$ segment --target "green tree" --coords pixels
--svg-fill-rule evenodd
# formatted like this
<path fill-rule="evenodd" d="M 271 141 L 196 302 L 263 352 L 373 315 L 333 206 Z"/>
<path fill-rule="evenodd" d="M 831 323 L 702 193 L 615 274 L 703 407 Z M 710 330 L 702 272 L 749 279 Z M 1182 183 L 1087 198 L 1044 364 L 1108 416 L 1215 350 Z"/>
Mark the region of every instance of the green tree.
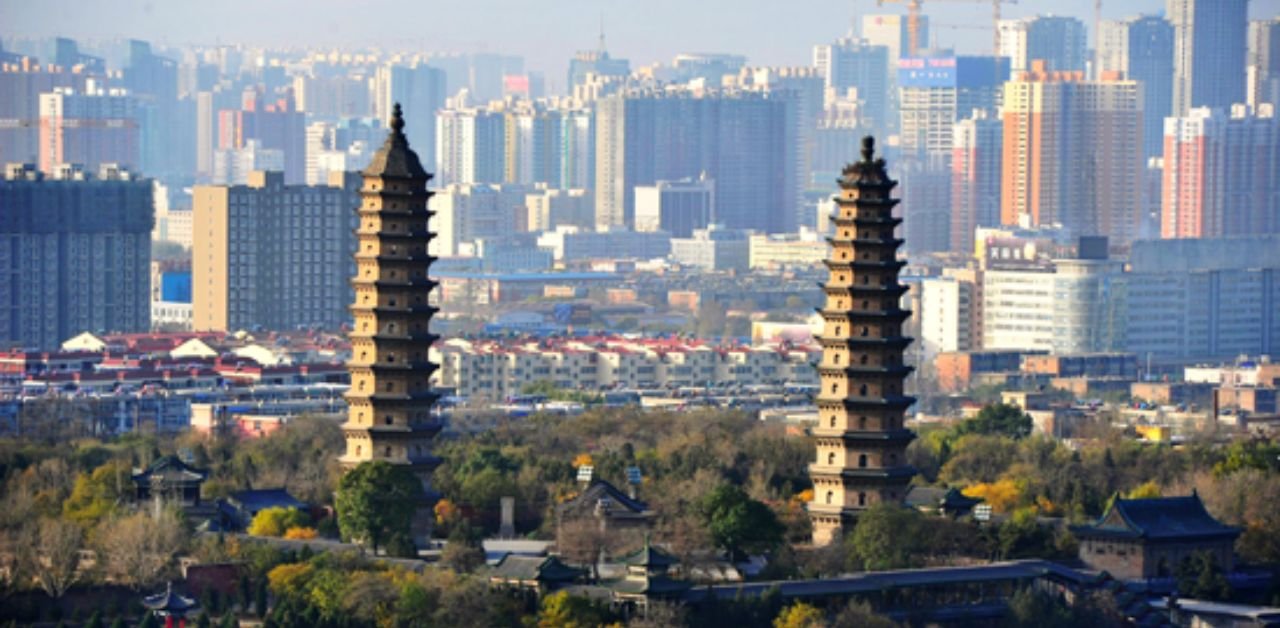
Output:
<path fill-rule="evenodd" d="M 254 517 L 247 530 L 249 534 L 257 536 L 280 537 L 291 528 L 309 526 L 310 518 L 303 512 L 296 508 L 271 507 L 259 511 Z"/>
<path fill-rule="evenodd" d="M 1232 589 L 1215 557 L 1210 552 L 1200 552 L 1195 555 L 1184 559 L 1177 569 L 1178 590 L 1184 596 L 1198 599 L 1216 601 L 1230 601 L 1232 594 Z"/>
<path fill-rule="evenodd" d="M 373 461 L 360 464 L 342 478 L 335 500 L 340 529 L 344 538 L 369 546 L 375 551 L 395 534 L 409 535 L 414 512 L 422 497 L 422 485 L 409 469 L 382 461 Z"/>
<path fill-rule="evenodd" d="M 1213 469 L 1215 475 L 1222 477 L 1243 469 L 1255 469 L 1263 471 L 1274 472 L 1280 471 L 1280 442 L 1275 442 L 1265 439 L 1258 438 L 1238 441 L 1229 446 L 1225 451 L 1225 455 L 1222 461 L 1216 464 Z"/>
<path fill-rule="evenodd" d="M 1019 439 L 1027 436 L 1031 433 L 1033 425 L 1032 418 L 1016 406 L 1001 403 L 984 406 L 972 419 L 964 421 L 957 428 L 957 433 L 961 435 L 972 433 L 990 435 L 1000 435 L 1015 439 Z"/>
<path fill-rule="evenodd" d="M 267 582 L 265 579 L 259 581 L 254 600 L 254 610 L 256 615 L 260 618 L 266 617 L 268 610 L 268 589 Z"/>
<path fill-rule="evenodd" d="M 729 484 L 721 484 L 704 497 L 701 504 L 700 512 L 716 546 L 725 550 L 733 560 L 741 560 L 746 553 L 769 551 L 782 543 L 785 528 L 776 515 L 767 505 L 749 497 L 742 488 Z"/>
<path fill-rule="evenodd" d="M 202 612 L 198 617 L 195 623 L 195 628 L 212 628 L 212 623 L 207 613 Z"/>
<path fill-rule="evenodd" d="M 850 561 L 854 567 L 870 571 L 904 568 L 918 566 L 919 557 L 925 544 L 922 534 L 922 515 L 917 511 L 888 503 L 881 503 L 867 509 L 859 515 L 853 530 L 846 540 Z"/>
<path fill-rule="evenodd" d="M 84 628 L 104 628 L 104 624 L 100 611 L 94 611 L 84 625 Z"/>

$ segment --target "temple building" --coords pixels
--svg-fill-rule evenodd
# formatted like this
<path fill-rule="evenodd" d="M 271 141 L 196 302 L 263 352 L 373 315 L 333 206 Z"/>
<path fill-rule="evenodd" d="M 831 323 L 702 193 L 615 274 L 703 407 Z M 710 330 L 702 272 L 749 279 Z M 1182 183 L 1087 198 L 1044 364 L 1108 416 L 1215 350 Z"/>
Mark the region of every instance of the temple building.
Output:
<path fill-rule="evenodd" d="M 201 505 L 201 487 L 208 477 L 208 470 L 199 469 L 187 464 L 175 456 L 164 456 L 154 460 L 146 468 L 134 469 L 131 478 L 135 490 L 134 497 L 137 502 L 153 500 L 179 504 L 184 507 L 197 507 Z"/>
<path fill-rule="evenodd" d="M 819 422 L 813 430 L 818 458 L 810 467 L 815 499 L 809 504 L 815 545 L 825 545 L 837 540 L 851 528 L 859 512 L 882 502 L 902 503 L 915 469 L 907 463 L 905 449 L 915 434 L 904 428 L 904 413 L 915 400 L 904 394 L 904 380 L 913 369 L 903 363 L 903 352 L 912 340 L 902 335 L 902 323 L 911 313 L 899 306 L 906 289 L 898 279 L 903 262 L 897 259 L 896 251 L 904 242 L 893 235 L 901 220 L 892 215 L 898 201 L 889 195 L 897 183 L 888 177 L 883 159 L 874 158 L 874 138 L 868 137 L 863 140 L 862 161 L 846 166 L 839 182 L 830 257 L 826 262 L 830 279 L 823 285 L 826 301 L 822 309 L 823 329 L 819 339 L 824 351 L 818 369 L 821 387 L 816 398 Z"/>
<path fill-rule="evenodd" d="M 432 410 L 437 397 L 429 381 L 437 366 L 429 360 L 429 350 L 436 337 L 429 330 L 436 308 L 429 303 L 429 296 L 436 284 L 427 274 L 433 259 L 426 250 L 434 235 L 429 226 L 428 201 L 432 195 L 425 186 L 431 177 L 407 142 L 400 105 L 395 104 L 388 137 L 364 172 L 358 225 L 351 346 L 348 421 L 343 425 L 346 449 L 339 461 L 346 470 L 366 461 L 383 461 L 408 467 L 421 479 L 424 492 L 413 525 L 414 540 L 423 541 L 430 535 L 434 497 L 429 478 L 440 460 L 431 454 L 431 443 L 442 427 Z"/>
<path fill-rule="evenodd" d="M 1102 517 L 1093 525 L 1071 526 L 1071 532 L 1079 541 L 1079 557 L 1089 568 L 1107 572 L 1117 579 L 1138 580 L 1173 578 L 1182 562 L 1204 553 L 1209 554 L 1225 572 L 1230 573 L 1234 566 L 1234 543 L 1241 533 L 1240 529 L 1222 524 L 1209 514 L 1196 493 L 1188 496 L 1139 499 L 1123 499 L 1117 496 Z"/>

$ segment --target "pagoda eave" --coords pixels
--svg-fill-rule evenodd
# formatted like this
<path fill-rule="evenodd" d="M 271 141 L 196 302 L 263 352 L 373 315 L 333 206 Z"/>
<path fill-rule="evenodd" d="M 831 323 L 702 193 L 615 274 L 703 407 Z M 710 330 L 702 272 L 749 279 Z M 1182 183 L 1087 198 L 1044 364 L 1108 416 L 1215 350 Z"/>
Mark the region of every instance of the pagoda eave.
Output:
<path fill-rule="evenodd" d="M 817 406 L 830 405 L 841 405 L 847 410 L 856 410 L 868 408 L 883 408 L 906 409 L 916 402 L 915 397 L 897 395 L 890 397 L 853 397 L 827 398 L 819 396 L 815 401 Z"/>

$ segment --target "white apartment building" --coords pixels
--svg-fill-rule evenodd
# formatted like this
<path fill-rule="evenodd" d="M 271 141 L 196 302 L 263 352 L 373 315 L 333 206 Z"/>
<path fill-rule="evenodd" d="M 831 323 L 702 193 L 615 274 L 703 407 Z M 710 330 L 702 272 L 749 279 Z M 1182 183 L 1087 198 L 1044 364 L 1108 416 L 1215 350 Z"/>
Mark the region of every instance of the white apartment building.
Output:
<path fill-rule="evenodd" d="M 973 283 L 959 280 L 953 277 L 932 277 L 920 281 L 921 291 L 919 319 L 921 340 L 926 358 L 930 358 L 940 352 L 968 351 L 974 348 L 972 336 L 972 317 L 975 309 Z"/>
<path fill-rule="evenodd" d="M 517 394 L 527 385 L 548 380 L 563 389 L 590 391 L 637 388 L 732 385 L 748 386 L 816 383 L 816 375 L 810 363 L 820 355 L 820 348 L 815 345 L 789 347 L 768 345 L 721 348 L 685 341 L 600 337 L 578 339 L 510 342 L 451 339 L 433 349 L 433 358 L 441 364 L 435 383 L 440 386 L 454 388 L 460 396 L 496 400 Z"/>
<path fill-rule="evenodd" d="M 776 269 L 794 267 L 809 267 L 821 264 L 828 254 L 829 247 L 824 237 L 820 236 L 818 232 L 802 228 L 798 234 L 754 234 L 749 237 L 749 265 L 751 269 Z"/>

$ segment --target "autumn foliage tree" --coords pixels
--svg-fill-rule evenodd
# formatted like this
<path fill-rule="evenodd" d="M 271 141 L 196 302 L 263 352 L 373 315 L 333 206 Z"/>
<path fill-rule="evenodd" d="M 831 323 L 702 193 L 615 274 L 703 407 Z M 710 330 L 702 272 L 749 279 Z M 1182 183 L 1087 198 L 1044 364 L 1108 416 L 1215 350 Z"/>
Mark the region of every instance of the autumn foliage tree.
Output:
<path fill-rule="evenodd" d="M 248 527 L 247 532 L 252 535 L 259 536 L 280 537 L 293 528 L 303 528 L 311 521 L 308 516 L 297 508 L 271 507 L 261 510 L 256 514 Z"/>

